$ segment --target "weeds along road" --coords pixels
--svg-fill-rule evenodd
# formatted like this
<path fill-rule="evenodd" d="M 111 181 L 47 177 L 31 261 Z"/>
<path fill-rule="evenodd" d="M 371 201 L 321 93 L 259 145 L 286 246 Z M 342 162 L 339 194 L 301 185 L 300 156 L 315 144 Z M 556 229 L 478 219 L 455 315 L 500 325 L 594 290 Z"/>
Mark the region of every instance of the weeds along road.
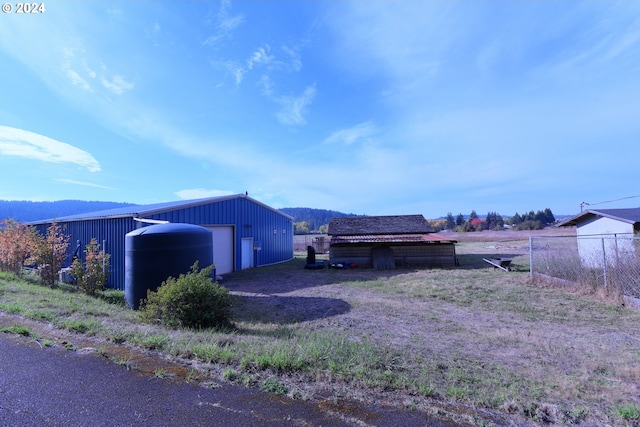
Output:
<path fill-rule="evenodd" d="M 170 379 L 163 379 L 129 370 L 100 356 L 94 352 L 68 351 L 59 346 L 45 347 L 26 337 L 0 333 L 0 426 L 40 427 L 45 426 L 229 426 L 419 426 L 452 427 L 459 424 L 432 419 L 418 412 L 356 406 L 336 405 L 302 401 L 232 385 L 220 385 L 215 388 L 206 388 Z"/>

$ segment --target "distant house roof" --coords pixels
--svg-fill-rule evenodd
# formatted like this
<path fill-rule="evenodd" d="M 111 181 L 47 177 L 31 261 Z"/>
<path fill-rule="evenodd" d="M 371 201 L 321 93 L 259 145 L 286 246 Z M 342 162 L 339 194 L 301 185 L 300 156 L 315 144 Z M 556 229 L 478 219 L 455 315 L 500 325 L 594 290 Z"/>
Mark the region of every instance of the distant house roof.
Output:
<path fill-rule="evenodd" d="M 53 221 L 62 222 L 126 217 L 143 218 L 147 216 L 174 210 L 187 208 L 239 198 L 244 198 L 267 209 L 277 212 L 282 215 L 291 219 L 292 217 L 281 212 L 243 194 L 236 194 L 234 195 L 168 202 L 144 205 L 136 205 L 104 210 L 37 221 L 29 222 L 33 225 L 49 223 Z"/>
<path fill-rule="evenodd" d="M 575 226 L 595 217 L 604 217 L 631 224 L 640 223 L 640 208 L 623 208 L 620 209 L 586 210 L 557 224 L 558 227 L 569 226 Z"/>
<path fill-rule="evenodd" d="M 350 217 L 330 218 L 328 229 L 328 234 L 332 236 L 351 236 L 376 235 L 400 235 L 433 233 L 434 231 L 423 215 L 397 215 L 393 216 L 366 216 Z"/>

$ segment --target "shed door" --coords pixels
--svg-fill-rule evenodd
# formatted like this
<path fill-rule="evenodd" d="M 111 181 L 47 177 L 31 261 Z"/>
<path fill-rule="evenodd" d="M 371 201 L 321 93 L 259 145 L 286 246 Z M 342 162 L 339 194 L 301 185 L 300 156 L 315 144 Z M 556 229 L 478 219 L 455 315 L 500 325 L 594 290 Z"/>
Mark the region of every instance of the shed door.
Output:
<path fill-rule="evenodd" d="M 211 229 L 213 236 L 213 260 L 216 270 L 216 274 L 225 274 L 234 271 L 233 254 L 234 241 L 233 237 L 234 235 L 232 226 L 211 226 L 206 228 Z"/>
<path fill-rule="evenodd" d="M 241 263 L 242 269 L 252 268 L 254 266 L 253 257 L 253 238 L 242 238 L 242 248 L 241 257 L 242 255 Z"/>

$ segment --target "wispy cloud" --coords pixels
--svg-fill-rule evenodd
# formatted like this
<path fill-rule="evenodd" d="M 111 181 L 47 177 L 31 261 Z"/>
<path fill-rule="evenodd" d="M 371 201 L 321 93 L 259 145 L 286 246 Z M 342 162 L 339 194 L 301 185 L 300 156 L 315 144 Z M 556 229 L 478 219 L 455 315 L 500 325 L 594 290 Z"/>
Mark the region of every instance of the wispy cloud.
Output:
<path fill-rule="evenodd" d="M 316 87 L 315 83 L 309 86 L 298 96 L 290 95 L 279 95 L 275 92 L 273 83 L 269 77 L 264 75 L 259 82 L 262 92 L 262 94 L 281 106 L 280 110 L 276 115 L 277 119 L 282 123 L 288 125 L 302 125 L 306 124 L 305 114 L 308 106 L 311 105 L 316 94 Z"/>
<path fill-rule="evenodd" d="M 214 32 L 204 40 L 203 44 L 209 46 L 214 46 L 226 38 L 230 36 L 233 31 L 244 21 L 244 17 L 242 14 L 230 15 L 229 11 L 231 2 L 227 0 L 223 0 L 220 5 L 220 7 L 214 19 Z"/>
<path fill-rule="evenodd" d="M 59 179 L 55 179 L 54 181 L 63 183 L 68 184 L 83 186 L 104 189 L 112 190 L 115 188 L 111 187 L 102 185 L 88 182 L 74 180 L 72 179 L 61 178 Z"/>
<path fill-rule="evenodd" d="M 91 70 L 87 70 L 85 67 L 85 77 L 82 76 L 76 69 L 74 65 L 77 49 L 68 46 L 63 48 L 62 47 L 61 63 L 60 65 L 63 72 L 71 83 L 73 85 L 78 87 L 87 92 L 93 92 L 93 89 L 86 77 L 95 78 L 96 74 Z"/>
<path fill-rule="evenodd" d="M 270 47 L 266 45 L 255 50 L 244 62 L 232 59 L 220 61 L 212 61 L 212 65 L 224 69 L 227 75 L 231 76 L 238 87 L 244 80 L 246 75 L 251 71 L 260 67 L 267 67 L 272 64 L 276 64 L 275 56 L 270 54 Z"/>
<path fill-rule="evenodd" d="M 193 189 L 184 189 L 176 192 L 175 194 L 182 199 L 187 200 L 204 198 L 224 196 L 238 193 L 226 190 L 209 189 L 199 188 L 195 188 Z"/>
<path fill-rule="evenodd" d="M 276 115 L 279 121 L 284 124 L 291 125 L 302 125 L 306 124 L 305 114 L 307 108 L 312 102 L 316 94 L 316 86 L 313 84 L 305 89 L 303 93 L 298 96 L 281 96 L 276 99 L 277 103 L 281 105 L 282 109 Z"/>
<path fill-rule="evenodd" d="M 298 72 L 302 69 L 303 65 L 298 48 L 286 46 L 282 46 L 282 49 L 285 53 L 289 60 L 287 63 L 285 63 L 287 69 L 294 72 Z"/>
<path fill-rule="evenodd" d="M 350 145 L 361 140 L 369 139 L 377 130 L 376 126 L 370 121 L 361 123 L 350 128 L 339 130 L 333 133 L 323 141 L 330 144 L 339 143 Z"/>
<path fill-rule="evenodd" d="M 245 77 L 247 71 L 243 64 L 237 61 L 233 60 L 225 60 L 223 61 L 216 61 L 211 64 L 213 65 L 222 68 L 226 74 L 232 77 L 236 85 L 239 86 L 243 81 Z"/>
<path fill-rule="evenodd" d="M 257 65 L 265 65 L 270 63 L 274 61 L 275 57 L 269 54 L 270 50 L 269 45 L 265 45 L 254 52 L 250 57 L 247 62 L 247 66 L 249 70 L 253 69 Z"/>
<path fill-rule="evenodd" d="M 0 154 L 8 156 L 16 156 L 54 163 L 71 163 L 87 169 L 91 172 L 96 172 L 102 170 L 99 162 L 89 153 L 69 144 L 55 140 L 39 134 L 16 128 L 0 126 Z"/>
<path fill-rule="evenodd" d="M 61 49 L 62 52 L 61 69 L 73 86 L 76 86 L 87 92 L 91 93 L 96 92 L 91 82 L 98 80 L 103 87 L 113 93 L 119 95 L 132 89 L 136 86 L 119 74 L 109 75 L 108 67 L 103 63 L 98 67 L 90 67 L 86 53 L 83 48 L 67 46 Z"/>
<path fill-rule="evenodd" d="M 134 84 L 126 81 L 122 76 L 118 75 L 114 75 L 110 80 L 103 76 L 100 80 L 103 86 L 110 91 L 118 95 L 123 93 L 134 88 Z"/>
<path fill-rule="evenodd" d="M 626 58 L 631 59 L 630 63 L 636 63 L 638 50 L 640 43 L 640 19 L 635 19 L 631 22 L 625 23 L 625 31 L 619 31 L 620 21 L 605 18 L 593 22 L 592 26 L 596 28 L 592 31 L 582 33 L 581 44 L 566 53 L 556 65 L 558 69 L 573 76 L 577 69 L 581 73 L 592 68 L 598 69 L 602 66 L 606 66 L 615 61 L 625 61 Z"/>

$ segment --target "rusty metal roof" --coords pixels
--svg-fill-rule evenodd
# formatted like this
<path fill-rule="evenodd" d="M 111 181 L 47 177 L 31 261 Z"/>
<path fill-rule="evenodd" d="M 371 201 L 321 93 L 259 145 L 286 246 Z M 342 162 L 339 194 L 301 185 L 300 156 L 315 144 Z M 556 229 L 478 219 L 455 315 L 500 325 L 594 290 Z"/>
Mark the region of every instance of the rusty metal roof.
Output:
<path fill-rule="evenodd" d="M 332 235 L 330 245 L 345 243 L 455 243 L 458 241 L 436 234 L 431 233 L 427 234 L 385 234 L 387 235 L 377 234 L 374 235 L 370 234 L 341 236 L 333 236 Z"/>

